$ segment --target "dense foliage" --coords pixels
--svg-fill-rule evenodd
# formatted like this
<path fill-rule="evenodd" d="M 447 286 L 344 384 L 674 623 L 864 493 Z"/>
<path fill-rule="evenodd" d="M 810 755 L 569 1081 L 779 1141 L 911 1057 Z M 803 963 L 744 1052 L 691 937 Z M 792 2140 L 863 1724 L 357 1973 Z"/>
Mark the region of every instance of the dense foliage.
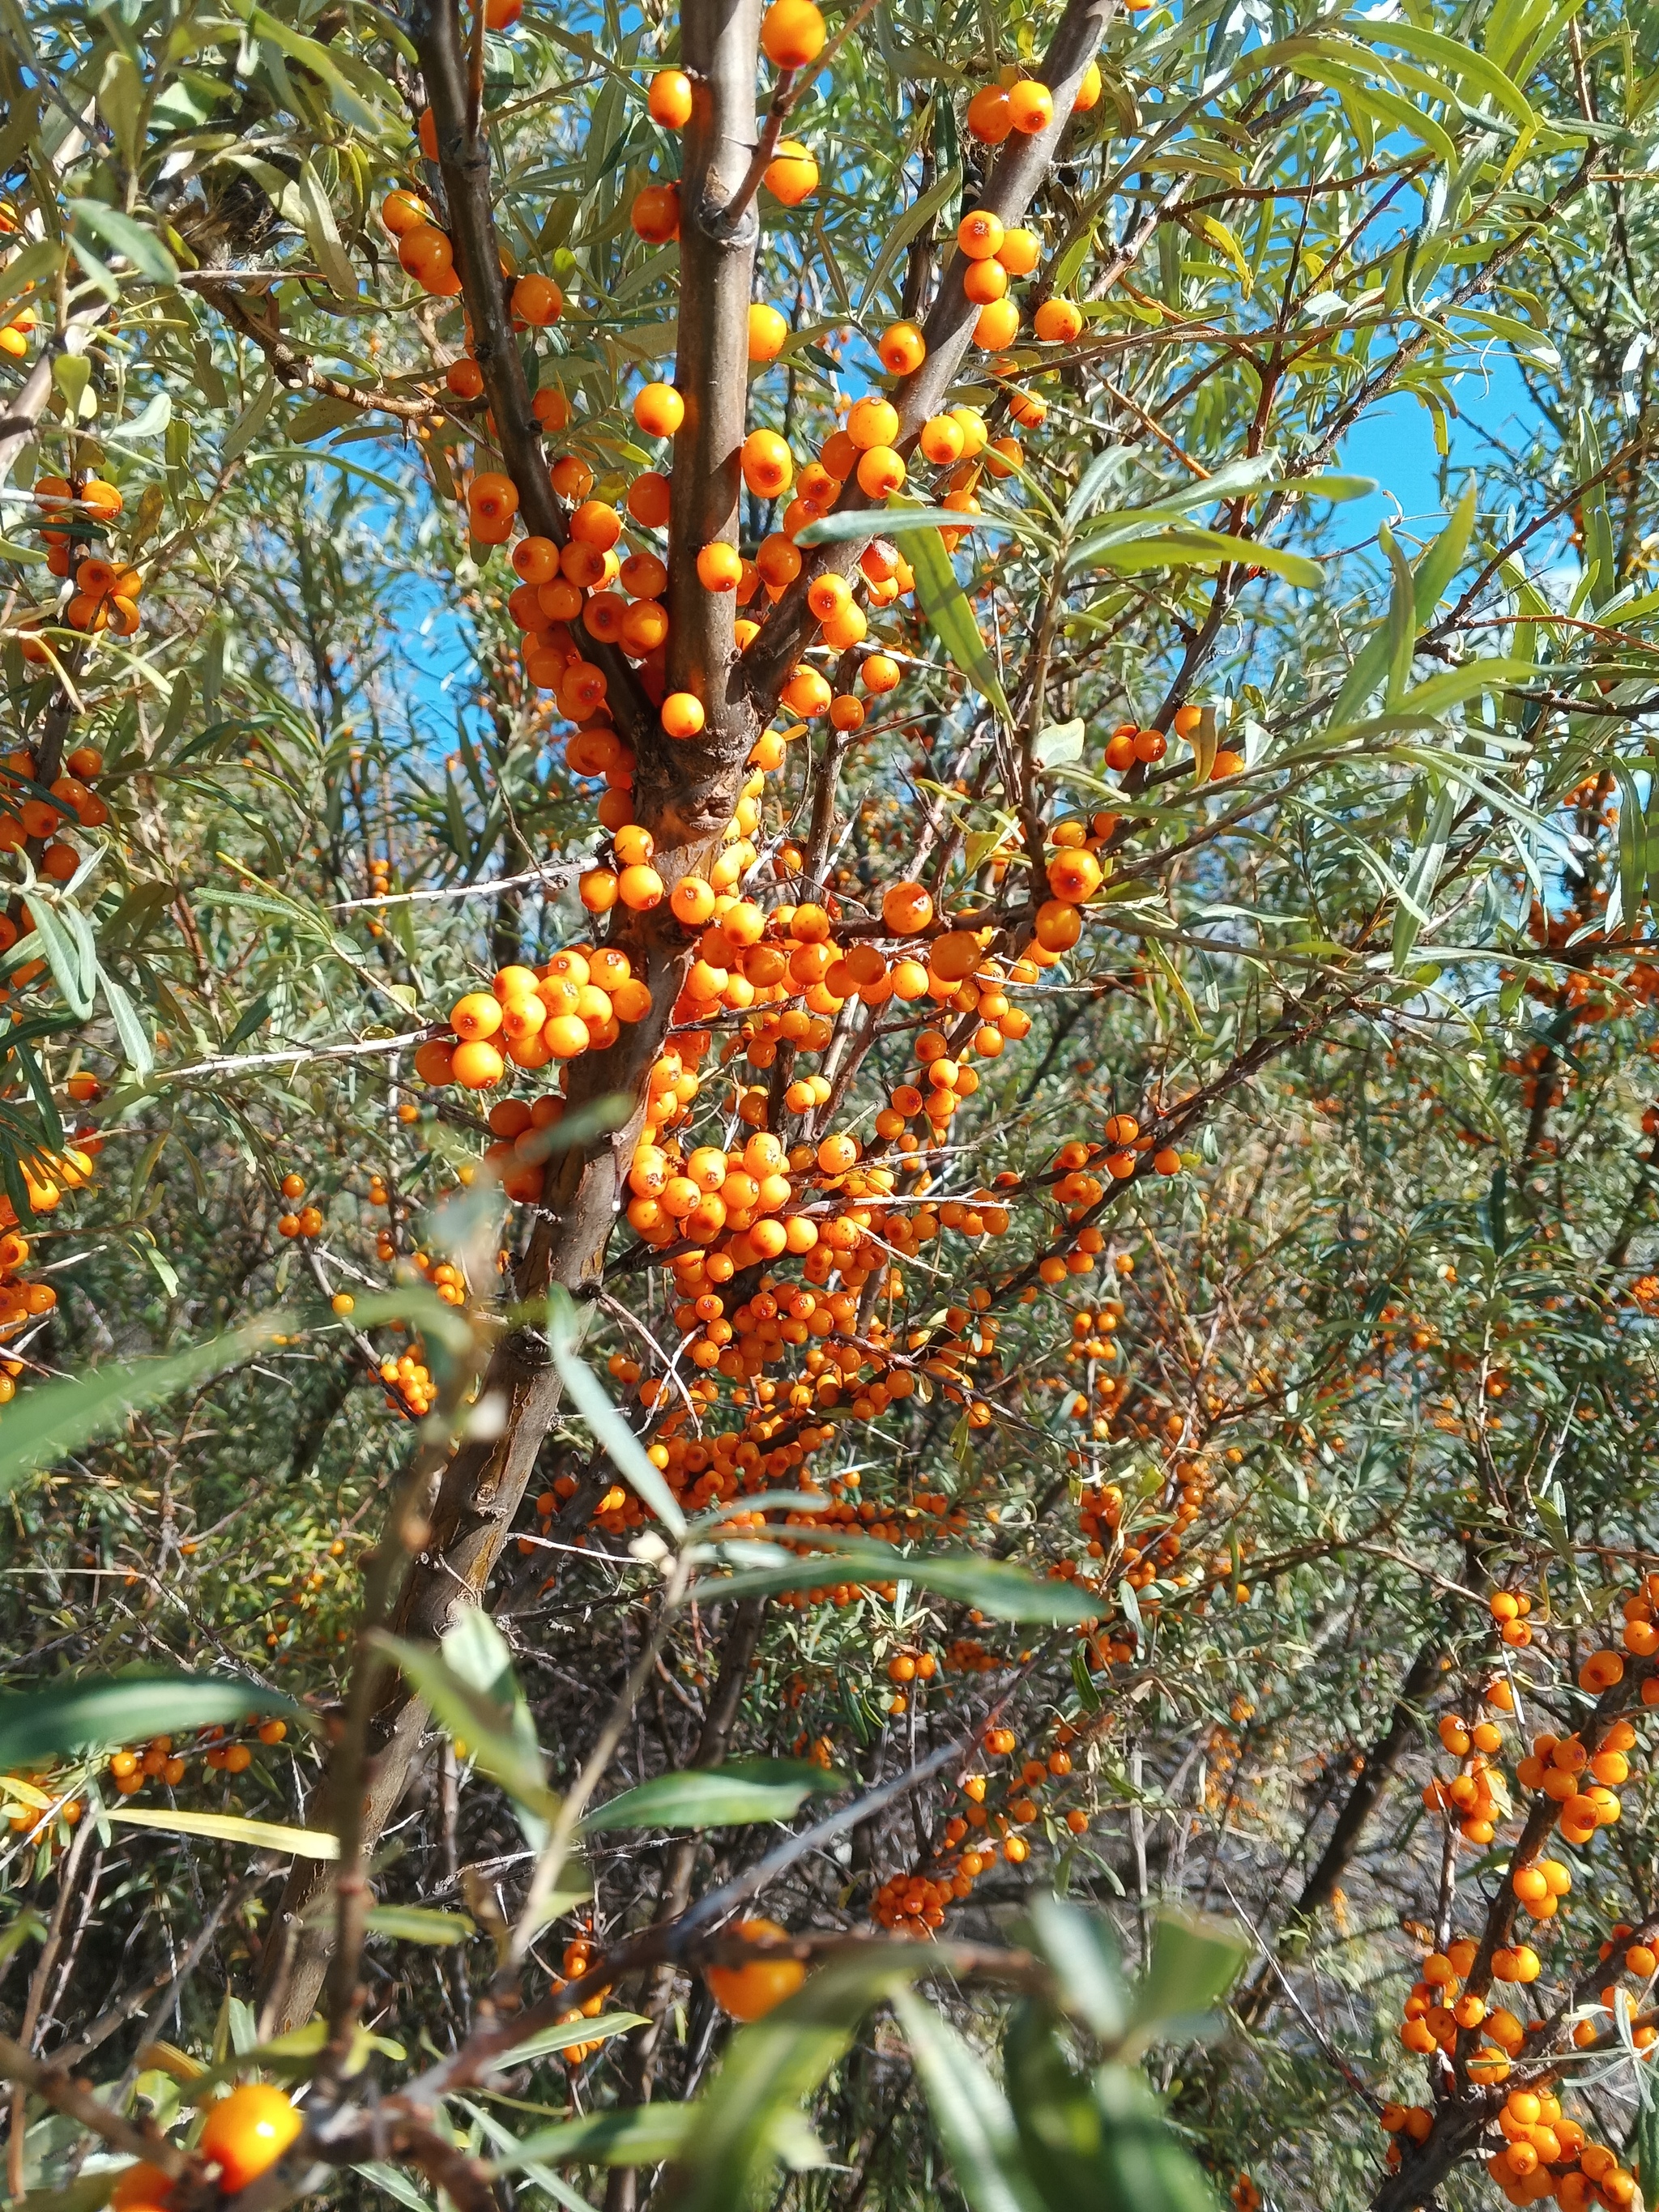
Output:
<path fill-rule="evenodd" d="M 347 2198 L 487 2203 L 1036 2206 L 1636 2204 L 1659 2196 L 1659 1814 L 1648 1778 L 1659 1677 L 1659 1135 L 1653 237 L 1659 30 L 1635 0 L 1410 0 L 1363 14 L 1256 1 L 685 4 L 681 11 L 305 0 L 34 1 L 0 10 L 0 564 L 7 732 L 0 823 L 0 1464 L 9 1505 L 0 1747 L 9 2193 L 60 2212 Z M 1421 415 L 1442 464 L 1436 513 L 1405 514 L 1348 463 Z"/>

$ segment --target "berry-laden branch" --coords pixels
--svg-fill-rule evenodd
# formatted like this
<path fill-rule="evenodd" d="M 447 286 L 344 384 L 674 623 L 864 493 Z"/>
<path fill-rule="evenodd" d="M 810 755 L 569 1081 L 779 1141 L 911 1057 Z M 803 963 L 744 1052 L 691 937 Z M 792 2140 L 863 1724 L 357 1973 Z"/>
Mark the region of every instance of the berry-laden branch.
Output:
<path fill-rule="evenodd" d="M 713 218 L 749 155 L 758 37 L 757 9 L 749 4 L 729 15 L 713 5 L 687 9 L 684 37 L 707 72 L 688 141 L 685 201 L 707 219 L 691 223 L 684 246 L 700 281 L 684 286 L 680 362 L 684 461 L 674 472 L 684 514 L 671 532 L 671 574 L 678 546 L 691 545 L 690 585 L 678 596 L 674 647 L 708 684 L 710 671 L 733 662 L 729 599 L 697 586 L 694 562 L 702 529 L 734 526 L 746 380 L 748 307 L 754 247 L 717 241 Z M 570 1066 L 565 1107 L 573 1116 L 604 1100 L 628 1102 L 623 1127 L 566 1148 L 552 1164 L 516 1285 L 521 1300 L 539 1298 L 554 1280 L 579 1293 L 596 1285 L 648 1098 L 648 1087 L 690 959 L 690 945 L 665 898 L 654 907 L 616 908 L 610 939 L 648 994 L 645 1017 L 624 1026 L 608 1052 L 585 1054 Z M 560 1382 L 539 1333 L 520 1326 L 502 1335 L 483 1379 L 480 1399 L 500 1408 L 501 1427 L 466 1437 L 453 1452 L 439 1483 L 428 1543 L 406 1583 L 395 1620 L 398 1634 L 418 1640 L 437 1639 L 484 1591 L 560 1403 Z M 468 137 L 459 27 L 450 7 L 421 9 L 416 27 L 478 362 L 525 520 L 534 532 L 563 539 L 495 267 L 485 148 Z M 664 889 L 708 865 L 710 849 L 731 819 L 754 730 L 747 702 L 734 700 L 717 711 L 706 744 L 665 743 L 624 657 L 593 644 L 590 650 L 610 679 L 605 702 L 635 750 L 635 817 Z M 406 1790 L 426 1724 L 425 1708 L 394 1683 L 379 1713 L 361 1832 L 369 1849 Z M 295 1944 L 286 1959 L 285 2020 L 307 2019 L 327 1969 L 327 1930 L 305 1922 L 323 1881 L 315 1864 L 296 1862 L 282 1907 Z M 283 1947 L 267 1954 L 273 1975 Z"/>
<path fill-rule="evenodd" d="M 567 520 L 552 485 L 510 316 L 490 195 L 489 154 L 486 136 L 469 123 L 466 71 L 456 0 L 416 0 L 410 22 L 429 104 L 430 128 L 447 203 L 453 248 L 471 328 L 471 349 L 481 375 L 504 469 L 527 529 L 560 546 L 568 535 Z M 611 711 L 630 738 L 653 720 L 651 708 L 626 658 L 612 646 L 595 644 L 592 657 L 605 673 Z"/>
<path fill-rule="evenodd" d="M 984 234 L 1000 241 L 1003 232 L 1018 226 L 1048 172 L 1112 13 L 1113 0 L 1070 0 L 1036 78 L 1051 94 L 1052 112 L 1041 131 L 1013 132 L 1001 149 L 978 206 L 963 227 L 983 216 L 996 226 Z M 926 355 L 890 394 L 898 422 L 889 444 L 903 459 L 914 452 L 925 422 L 939 413 L 978 331 L 985 304 L 971 297 L 966 279 L 977 263 L 961 249 L 947 264 L 922 329 Z M 806 598 L 813 579 L 826 573 L 849 575 L 878 531 L 887 493 L 854 482 L 836 504 L 835 512 L 870 512 L 871 536 L 826 547 L 808 560 L 742 658 L 750 696 L 769 712 L 816 623 Z"/>
<path fill-rule="evenodd" d="M 754 90 L 759 36 L 759 0 L 690 0 L 682 15 L 682 50 L 693 90 L 680 191 L 680 287 L 676 390 L 684 412 L 675 435 L 670 520 L 668 683 L 670 695 L 701 702 L 706 725 L 690 738 L 655 735 L 640 750 L 638 818 L 663 831 L 659 843 L 712 836 L 731 815 L 732 774 L 751 749 L 760 724 L 736 666 L 734 595 L 704 588 L 696 565 L 705 545 L 737 540 L 747 399 L 749 313 L 759 226 L 754 218 L 731 228 L 721 220 L 727 202 L 744 174 L 755 137 Z"/>

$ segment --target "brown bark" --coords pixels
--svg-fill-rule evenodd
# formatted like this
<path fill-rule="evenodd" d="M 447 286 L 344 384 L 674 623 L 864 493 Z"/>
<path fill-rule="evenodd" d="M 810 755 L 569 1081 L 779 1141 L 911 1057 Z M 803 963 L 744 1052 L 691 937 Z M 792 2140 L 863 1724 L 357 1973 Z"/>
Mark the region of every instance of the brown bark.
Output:
<path fill-rule="evenodd" d="M 753 87 L 758 33 L 757 0 L 686 11 L 687 57 L 704 71 L 688 141 L 683 270 L 702 304 L 682 320 L 679 374 L 690 398 L 677 449 L 677 499 L 686 509 L 676 540 L 690 545 L 690 586 L 681 578 L 678 602 L 702 611 L 676 629 L 676 680 L 708 690 L 709 728 L 696 744 L 667 741 L 625 660 L 592 651 L 611 678 L 610 703 L 636 750 L 636 815 L 657 840 L 656 866 L 668 889 L 685 872 L 706 868 L 732 812 L 757 724 L 749 700 L 732 694 L 731 603 L 695 586 L 696 532 L 733 531 L 747 369 L 747 314 L 756 234 L 722 242 L 711 217 L 739 179 L 754 131 Z M 651 1014 L 623 1030 L 613 1048 L 573 1062 L 567 1091 L 569 1113 L 618 1093 L 632 1103 L 623 1128 L 556 1155 L 516 1290 L 528 1302 L 558 1283 L 579 1299 L 596 1288 L 644 1111 L 649 1070 L 662 1049 L 690 953 L 666 902 L 645 914 L 616 908 L 607 941 L 622 947 L 653 994 Z M 493 1439 L 463 1439 L 447 1463 L 432 1509 L 430 1538 L 406 1583 L 394 1626 L 400 1637 L 434 1641 L 483 1593 L 559 1405 L 560 1383 L 541 1332 L 526 1324 L 506 1332 L 492 1353 L 479 1396 L 502 1401 L 505 1425 Z M 529 527 L 562 540 L 564 521 L 550 487 L 498 276 L 485 146 L 467 132 L 464 65 L 453 0 L 423 0 L 413 27 L 434 118 L 457 258 L 501 449 Z M 325 1973 L 331 1930 L 300 1924 L 329 1878 L 325 1866 L 304 1861 L 293 1869 L 279 1915 L 288 1939 L 267 1945 L 271 1974 L 286 1960 L 282 2025 L 308 2019 Z M 367 1785 L 363 1832 L 370 1847 L 408 1789 L 426 1723 L 425 1709 L 394 1682 L 380 1711 Z"/>

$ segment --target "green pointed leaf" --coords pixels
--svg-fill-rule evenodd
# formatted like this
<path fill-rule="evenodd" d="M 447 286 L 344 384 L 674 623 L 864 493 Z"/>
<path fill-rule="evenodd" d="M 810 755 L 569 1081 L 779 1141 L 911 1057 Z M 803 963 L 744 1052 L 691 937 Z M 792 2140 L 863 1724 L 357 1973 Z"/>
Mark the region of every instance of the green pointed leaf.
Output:
<path fill-rule="evenodd" d="M 0 1497 L 40 1469 L 56 1462 L 120 1425 L 131 1409 L 155 1404 L 210 1375 L 256 1355 L 275 1338 L 295 1328 L 298 1316 L 276 1312 L 229 1334 L 166 1359 L 131 1362 L 112 1360 L 87 1374 L 35 1385 L 9 1407 L 0 1433 Z"/>
<path fill-rule="evenodd" d="M 532 1848 L 539 1849 L 559 1802 L 546 1783 L 545 1767 L 526 1702 L 513 1672 L 510 1653 L 498 1629 L 478 1606 L 467 1607 L 438 1646 L 422 1646 L 385 1632 L 376 1633 L 374 1643 L 392 1657 L 413 1690 L 427 1703 L 441 1725 L 464 1741 L 475 1764 L 503 1788 L 517 1807 Z"/>
<path fill-rule="evenodd" d="M 915 539 L 910 557 L 915 578 L 916 598 L 942 647 L 955 665 L 991 705 L 1006 725 L 1012 717 L 997 670 L 951 560 L 936 535 L 922 533 Z"/>
<path fill-rule="evenodd" d="M 1191 2021 L 1207 2012 L 1232 1984 L 1249 1953 L 1249 1942 L 1235 1924 L 1216 1919 L 1170 1913 L 1158 1917 L 1149 1967 L 1134 1989 L 1130 2027 L 1141 2031 L 1166 2028 Z"/>
<path fill-rule="evenodd" d="M 580 1340 L 574 1312 L 566 1294 L 556 1289 L 550 1308 L 549 1335 L 553 1358 L 571 1400 L 613 1463 L 659 1521 L 677 1537 L 684 1535 L 686 1525 L 684 1512 L 663 1477 L 647 1456 L 644 1446 L 590 1368 L 575 1355 L 574 1345 Z"/>
<path fill-rule="evenodd" d="M 900 1988 L 890 2000 L 908 2045 L 959 2188 L 971 2212 L 1042 2212 L 1042 2201 L 1026 2171 L 1019 2136 L 1007 2100 L 987 2069 L 957 2033 L 913 1990 Z"/>
<path fill-rule="evenodd" d="M 95 200 L 71 199 L 68 204 L 76 225 L 93 234 L 125 258 L 139 274 L 163 285 L 176 285 L 179 273 L 177 263 L 159 239 L 131 216 Z"/>
<path fill-rule="evenodd" d="M 279 1716 L 308 1726 L 309 1717 L 291 1698 L 238 1676 L 158 1672 L 92 1676 L 55 1683 L 45 1688 L 0 1696 L 0 1767 L 21 1766 L 71 1752 L 122 1746 L 161 1735 L 180 1735 L 253 1715 Z"/>
<path fill-rule="evenodd" d="M 721 2068 L 678 2152 L 677 2212 L 726 2212 L 747 2201 L 774 2159 L 775 2129 L 810 2106 L 817 2086 L 849 2047 L 859 2024 L 872 2005 L 927 1969 L 927 1947 L 916 1944 L 896 1954 L 887 1946 L 873 1947 L 869 1957 L 837 1960 L 812 1974 L 795 1995 L 732 2039 Z"/>
<path fill-rule="evenodd" d="M 1064 2008 L 1084 2021 L 1098 2041 L 1110 2045 L 1125 2034 L 1129 2021 L 1129 1996 L 1122 1975 L 1119 1949 L 1112 1927 L 1103 1914 L 1048 1892 L 1039 1892 L 1029 1908 L 1035 1943 L 1056 1978 Z"/>
<path fill-rule="evenodd" d="M 807 1589 L 842 1582 L 882 1583 L 902 1580 L 1006 1620 L 1057 1624 L 1097 1619 L 1103 1609 L 1101 1598 L 1057 1579 L 1040 1578 L 1021 1567 L 964 1553 L 907 1553 L 872 1540 L 828 1530 L 814 1533 L 813 1542 L 831 1547 L 794 1565 L 748 1568 L 726 1577 L 702 1579 L 689 1595 L 706 1604 L 721 1599 Z"/>
<path fill-rule="evenodd" d="M 493 2179 L 511 2173 L 534 2161 L 552 2166 L 576 2163 L 608 2166 L 652 2166 L 675 2157 L 702 2122 L 705 2106 L 696 2101 L 678 2105 L 659 2101 L 641 2107 L 609 2109 L 538 2130 L 490 2161 L 487 2171 Z M 573 2040 L 592 2040 L 591 2022 L 573 2025 Z"/>
<path fill-rule="evenodd" d="M 587 1830 L 637 1827 L 702 1828 L 789 1820 L 810 1796 L 836 1794 L 848 1786 L 845 1777 L 802 1760 L 756 1759 L 727 1762 L 720 1767 L 664 1775 L 623 1792 L 586 1814 L 581 1826 Z"/>

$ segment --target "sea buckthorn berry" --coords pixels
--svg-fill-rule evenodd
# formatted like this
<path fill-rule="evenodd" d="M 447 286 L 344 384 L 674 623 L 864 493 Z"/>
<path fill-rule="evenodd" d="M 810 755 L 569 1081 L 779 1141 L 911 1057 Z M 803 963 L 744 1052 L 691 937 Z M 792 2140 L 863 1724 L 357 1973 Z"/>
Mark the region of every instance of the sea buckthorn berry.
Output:
<path fill-rule="evenodd" d="M 1010 121 L 1014 130 L 1026 135 L 1036 135 L 1048 128 L 1053 118 L 1053 98 L 1047 87 L 1031 80 L 1022 80 L 1010 88 L 1008 95 Z"/>
<path fill-rule="evenodd" d="M 660 712 L 661 726 L 670 737 L 685 738 L 696 735 L 705 726 L 706 716 L 702 702 L 691 692 L 675 692 L 664 700 Z"/>
<path fill-rule="evenodd" d="M 684 418 L 684 402 L 673 385 L 660 381 L 644 384 L 634 399 L 633 412 L 636 425 L 649 436 L 669 439 L 678 432 Z"/>
<path fill-rule="evenodd" d="M 709 1966 L 703 1976 L 717 2004 L 731 2017 L 744 2022 L 759 2020 L 800 1988 L 806 1976 L 805 1963 L 784 1955 L 757 1955 L 736 1966 Z M 730 1932 L 732 1936 L 756 1944 L 782 1944 L 788 1941 L 787 1931 L 774 1921 L 759 1917 L 740 1920 Z"/>
<path fill-rule="evenodd" d="M 936 465 L 951 465 L 963 456 L 966 442 L 962 427 L 951 415 L 929 417 L 924 423 L 917 441 L 925 459 Z"/>
<path fill-rule="evenodd" d="M 807 592 L 807 604 L 813 615 L 821 622 L 826 622 L 842 613 L 852 604 L 851 588 L 843 576 L 826 572 L 814 579 Z"/>
<path fill-rule="evenodd" d="M 994 257 L 1010 276 L 1023 277 L 1030 274 L 1036 268 L 1041 257 L 1041 245 L 1036 234 L 1029 228 L 1018 227 L 1006 230 Z"/>
<path fill-rule="evenodd" d="M 665 128 L 678 131 L 690 120 L 693 106 L 693 91 L 690 79 L 680 70 L 670 69 L 659 70 L 653 76 L 647 96 L 647 108 L 653 120 Z"/>
<path fill-rule="evenodd" d="M 963 254 L 969 260 L 982 260 L 994 256 L 1003 243 L 1006 229 L 995 214 L 983 209 L 974 210 L 963 218 L 957 231 L 957 244 Z"/>
<path fill-rule="evenodd" d="M 812 0 L 773 0 L 762 21 L 761 44 L 767 57 L 781 70 L 792 70 L 805 68 L 815 60 L 825 44 L 826 30 L 823 16 Z"/>
<path fill-rule="evenodd" d="M 1103 90 L 1103 77 L 1098 64 L 1091 60 L 1086 70 L 1073 102 L 1073 112 L 1089 112 L 1098 104 Z"/>
<path fill-rule="evenodd" d="M 209 2108 L 197 2148 L 204 2161 L 218 2166 L 221 2190 L 228 2196 L 237 2193 L 275 2164 L 300 2135 L 304 2124 L 302 2115 L 281 2090 L 266 2083 L 243 2083 Z"/>
<path fill-rule="evenodd" d="M 899 434 L 900 423 L 897 410 L 885 398 L 877 395 L 866 395 L 853 404 L 848 416 L 847 434 L 854 447 L 861 452 L 879 447 L 890 446 Z"/>
<path fill-rule="evenodd" d="M 781 351 L 789 337 L 789 325 L 782 313 L 774 307 L 762 303 L 753 303 L 748 310 L 747 340 L 748 358 L 751 363 L 769 362 L 775 359 Z"/>
<path fill-rule="evenodd" d="M 1080 311 L 1073 301 L 1051 298 L 1042 302 L 1036 311 L 1033 322 L 1034 333 L 1038 339 L 1046 343 L 1069 343 L 1077 338 L 1083 326 L 1083 318 Z"/>
<path fill-rule="evenodd" d="M 902 456 L 891 446 L 877 446 L 866 450 L 860 456 L 857 469 L 857 478 L 860 489 L 873 500 L 890 496 L 900 489 L 905 481 L 906 467 Z"/>
<path fill-rule="evenodd" d="M 779 140 L 775 157 L 764 171 L 763 181 L 768 190 L 782 205 L 792 206 L 801 204 L 817 188 L 820 178 L 817 162 L 803 142 L 790 137 Z"/>
<path fill-rule="evenodd" d="M 901 320 L 887 327 L 878 345 L 878 356 L 890 374 L 902 376 L 912 374 L 926 358 L 927 346 L 922 332 L 914 322 Z"/>
<path fill-rule="evenodd" d="M 518 320 L 535 327 L 547 327 L 558 320 L 563 311 L 563 295 L 557 283 L 544 276 L 531 273 L 516 279 L 510 301 L 511 313 Z"/>
<path fill-rule="evenodd" d="M 1000 352 L 1011 345 L 1018 334 L 1019 325 L 1018 309 L 1012 301 L 1002 297 L 981 307 L 974 328 L 973 343 L 982 351 Z"/>
<path fill-rule="evenodd" d="M 743 565 L 742 557 L 736 547 L 721 541 L 714 541 L 701 549 L 696 559 L 697 575 L 704 588 L 711 592 L 723 592 L 735 590 L 741 578 Z"/>
<path fill-rule="evenodd" d="M 679 236 L 680 206 L 678 184 L 670 183 L 643 187 L 635 196 L 630 209 L 630 224 L 635 234 L 648 244 L 665 244 Z"/>
<path fill-rule="evenodd" d="M 975 304 L 986 305 L 1002 298 L 1006 293 L 1010 279 L 1008 271 L 997 258 L 969 263 L 963 272 L 963 287 L 965 296 Z"/>
<path fill-rule="evenodd" d="M 787 444 L 777 433 L 763 428 L 749 433 L 741 449 L 741 467 L 746 487 L 759 497 L 775 498 L 788 489 L 793 477 L 793 461 Z"/>
<path fill-rule="evenodd" d="M 969 134 L 984 145 L 999 145 L 1008 137 L 1012 125 L 1008 94 L 1001 86 L 994 84 L 983 88 L 969 100 L 964 118 Z"/>

